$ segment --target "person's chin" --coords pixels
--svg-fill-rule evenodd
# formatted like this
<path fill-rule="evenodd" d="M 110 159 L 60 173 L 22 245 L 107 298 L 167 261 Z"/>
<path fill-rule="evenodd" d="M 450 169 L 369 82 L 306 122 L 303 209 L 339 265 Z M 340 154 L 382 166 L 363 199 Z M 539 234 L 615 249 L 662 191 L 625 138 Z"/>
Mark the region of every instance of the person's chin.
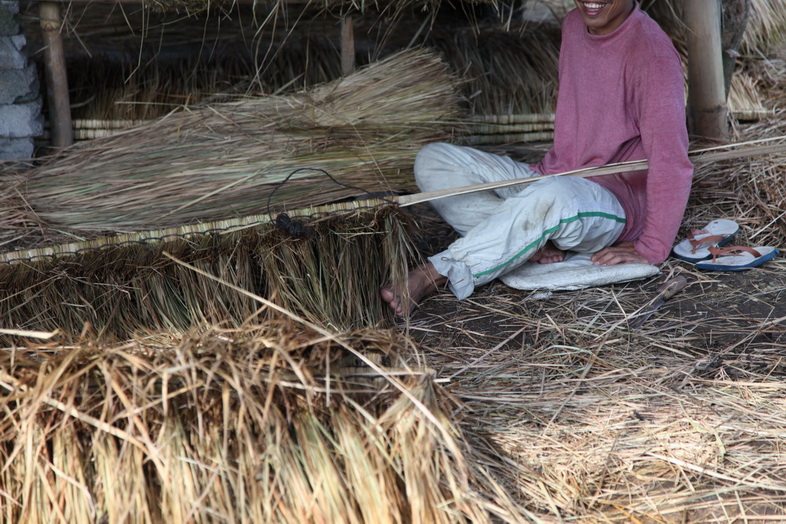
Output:
<path fill-rule="evenodd" d="M 594 33 L 604 28 L 607 24 L 607 20 L 601 20 L 595 17 L 594 18 L 590 18 L 586 16 L 583 16 L 584 22 L 590 32 Z"/>

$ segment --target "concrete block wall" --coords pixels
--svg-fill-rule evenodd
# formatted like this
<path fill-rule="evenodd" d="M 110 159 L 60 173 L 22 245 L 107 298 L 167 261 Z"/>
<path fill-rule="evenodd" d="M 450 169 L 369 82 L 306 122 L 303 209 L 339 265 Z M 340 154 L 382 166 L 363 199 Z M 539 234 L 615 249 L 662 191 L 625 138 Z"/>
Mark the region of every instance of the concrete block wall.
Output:
<path fill-rule="evenodd" d="M 19 160 L 32 158 L 34 150 L 34 137 L 43 134 L 43 120 L 41 115 L 42 103 L 37 71 L 35 65 L 29 61 L 26 52 L 26 39 L 18 23 L 19 4 L 18 0 L 0 0 L 0 160 Z"/>

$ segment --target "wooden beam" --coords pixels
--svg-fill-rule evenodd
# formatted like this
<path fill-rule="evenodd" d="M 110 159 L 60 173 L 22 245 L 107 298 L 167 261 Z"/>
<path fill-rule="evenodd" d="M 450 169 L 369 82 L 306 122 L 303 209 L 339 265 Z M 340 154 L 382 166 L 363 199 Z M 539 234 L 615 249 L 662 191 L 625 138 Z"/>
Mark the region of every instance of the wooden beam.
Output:
<path fill-rule="evenodd" d="M 729 140 L 728 113 L 726 102 L 721 40 L 721 8 L 719 0 L 683 0 L 685 21 L 688 28 L 688 91 L 689 123 L 693 134 L 708 139 L 725 141 Z"/>
<path fill-rule="evenodd" d="M 52 136 L 51 144 L 56 147 L 65 147 L 73 144 L 73 132 L 70 108 L 70 102 L 62 35 L 61 31 L 62 23 L 59 4 L 51 2 L 39 2 L 39 9 L 40 21 L 45 47 L 44 58 L 45 74 L 47 90 L 48 111 Z"/>
<path fill-rule="evenodd" d="M 353 19 L 351 15 L 345 15 L 341 21 L 341 59 L 342 75 L 346 76 L 352 73 L 355 69 L 355 55 L 356 51 L 355 47 Z"/>

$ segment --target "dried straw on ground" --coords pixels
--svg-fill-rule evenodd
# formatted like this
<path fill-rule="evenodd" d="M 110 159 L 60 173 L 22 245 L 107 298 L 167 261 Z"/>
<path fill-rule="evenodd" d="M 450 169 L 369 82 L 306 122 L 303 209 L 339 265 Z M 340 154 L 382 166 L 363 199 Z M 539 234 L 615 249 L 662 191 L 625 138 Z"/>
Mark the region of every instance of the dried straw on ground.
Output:
<path fill-rule="evenodd" d="M 648 299 L 634 286 L 623 289 L 599 289 L 577 294 L 556 295 L 543 303 L 506 295 L 502 289 L 479 297 L 450 317 L 450 324 L 463 326 L 453 337 L 458 350 L 444 352 L 438 369 L 441 375 L 454 376 L 452 392 L 468 402 L 468 426 L 475 431 L 484 431 L 508 461 L 502 473 L 524 506 L 544 518 L 573 518 L 583 522 L 721 522 L 783 516 L 786 500 L 784 395 L 784 317 L 749 321 L 731 311 L 713 320 L 691 317 L 689 310 L 652 322 L 642 333 L 627 329 L 627 320 Z M 492 313 L 506 327 L 501 334 L 481 330 L 482 318 Z M 426 323 L 435 338 L 445 334 L 434 322 Z M 516 333 L 502 349 L 488 355 L 488 350 Z M 785 292 L 783 285 L 770 291 L 772 299 Z M 705 284 L 697 284 L 689 290 L 694 297 Z"/>
<path fill-rule="evenodd" d="M 709 220 L 720 217 L 732 218 L 743 226 L 743 233 L 737 240 L 741 243 L 751 243 L 757 245 L 771 245 L 783 248 L 786 244 L 786 159 L 782 154 L 762 157 L 736 160 L 698 166 L 694 175 L 693 191 L 686 215 L 685 228 L 702 228 Z M 786 135 L 786 127 L 780 114 L 770 119 L 740 129 L 741 138 L 748 139 Z"/>
<path fill-rule="evenodd" d="M 378 289 L 389 282 L 404 282 L 408 264 L 415 263 L 407 218 L 394 208 L 381 206 L 382 202 L 376 201 L 302 210 L 290 216 L 296 226 L 283 229 L 271 222 L 272 216 L 258 216 L 113 237 L 101 237 L 88 241 L 6 253 L 0 256 L 0 328 L 47 331 L 58 330 L 73 337 L 90 328 L 99 338 L 124 339 L 140 332 L 159 329 L 185 330 L 205 323 L 235 327 L 254 316 L 259 306 L 252 297 L 226 287 L 227 283 L 275 302 L 320 325 L 341 329 L 378 326 L 390 320 L 390 310 L 379 298 Z M 199 274 L 171 259 L 168 255 L 208 273 Z"/>
<path fill-rule="evenodd" d="M 273 209 L 321 204 L 348 195 L 362 195 L 366 192 L 414 188 L 411 170 L 415 154 L 425 143 L 447 137 L 446 123 L 457 118 L 458 108 L 454 82 L 443 62 L 427 51 L 409 51 L 392 56 L 342 80 L 298 95 L 244 99 L 174 113 L 152 124 L 111 137 L 78 144 L 28 175 L 24 195 L 41 220 L 53 227 L 117 231 L 166 227 L 198 220 L 213 220 L 267 212 L 267 200 L 274 192 Z M 297 169 L 303 169 L 280 188 L 280 184 Z M 314 169 L 326 170 L 338 183 Z"/>
<path fill-rule="evenodd" d="M 199 336 L 154 335 L 107 347 L 85 338 L 74 345 L 36 344 L 0 353 L 0 395 L 5 409 L 0 425 L 0 514 L 5 522 L 51 523 L 134 522 L 146 523 L 227 522 L 436 523 L 491 522 L 493 517 L 514 521 L 522 518 L 506 494 L 484 469 L 483 456 L 469 448 L 453 420 L 460 408 L 419 369 L 407 369 L 399 353 L 413 354 L 407 341 L 388 331 L 366 331 L 330 337 L 290 322 L 271 321 L 237 330 L 216 329 Z M 387 379 L 357 361 L 356 353 L 368 361 L 387 361 Z"/>
<path fill-rule="evenodd" d="M 494 471 L 520 504 L 533 514 L 533 522 L 780 522 L 786 512 L 786 385 L 786 263 L 780 259 L 745 275 L 722 275 L 698 272 L 679 262 L 669 262 L 656 280 L 562 293 L 517 292 L 497 283 L 478 290 L 470 300 L 458 302 L 447 292 L 424 302 L 407 327 L 417 338 L 437 376 L 451 379 L 446 387 L 466 404 L 465 425 L 475 444 L 497 454 Z M 669 276 L 686 276 L 692 283 L 638 328 L 631 327 L 656 296 L 657 289 Z"/>

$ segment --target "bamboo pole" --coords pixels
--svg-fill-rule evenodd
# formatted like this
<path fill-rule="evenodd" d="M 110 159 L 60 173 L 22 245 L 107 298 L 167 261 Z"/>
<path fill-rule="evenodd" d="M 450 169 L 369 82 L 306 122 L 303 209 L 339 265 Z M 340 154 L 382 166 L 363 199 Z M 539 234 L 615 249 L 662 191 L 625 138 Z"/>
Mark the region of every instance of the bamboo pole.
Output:
<path fill-rule="evenodd" d="M 689 123 L 693 134 L 709 139 L 725 141 L 729 140 L 729 131 L 727 122 L 728 112 L 726 102 L 721 43 L 721 9 L 719 0 L 684 0 L 684 11 L 685 21 L 688 28 L 688 75 Z"/>
<path fill-rule="evenodd" d="M 52 137 L 52 145 L 56 147 L 64 147 L 73 144 L 73 133 L 70 109 L 70 102 L 61 27 L 60 5 L 53 2 L 39 2 L 40 23 L 45 49 L 44 57 L 49 117 L 51 123 Z"/>
<path fill-rule="evenodd" d="M 342 73 L 345 77 L 355 71 L 355 52 L 354 29 L 353 19 L 351 15 L 345 15 L 341 21 L 341 61 Z"/>
<path fill-rule="evenodd" d="M 400 207 L 406 207 L 416 204 L 423 203 L 450 197 L 528 184 L 552 177 L 570 176 L 581 178 L 600 176 L 646 170 L 649 166 L 647 159 L 641 159 L 609 164 L 600 166 L 587 167 L 553 174 L 533 176 L 526 178 L 484 183 L 419 193 L 394 197 Z M 755 140 L 689 151 L 689 157 L 694 164 L 715 162 L 745 157 L 752 157 L 773 154 L 783 154 L 786 150 L 786 135 L 765 139 Z"/>

